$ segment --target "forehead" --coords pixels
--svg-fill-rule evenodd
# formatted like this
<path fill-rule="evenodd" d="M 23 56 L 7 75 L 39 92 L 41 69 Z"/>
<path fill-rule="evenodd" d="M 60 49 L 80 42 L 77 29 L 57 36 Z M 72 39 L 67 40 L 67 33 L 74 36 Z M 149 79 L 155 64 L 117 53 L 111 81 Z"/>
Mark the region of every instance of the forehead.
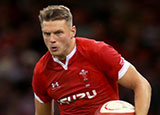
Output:
<path fill-rule="evenodd" d="M 44 21 L 41 26 L 42 27 L 42 31 L 53 31 L 60 30 L 64 30 L 69 28 L 67 25 L 66 21 L 64 20 L 57 20 L 53 21 Z"/>

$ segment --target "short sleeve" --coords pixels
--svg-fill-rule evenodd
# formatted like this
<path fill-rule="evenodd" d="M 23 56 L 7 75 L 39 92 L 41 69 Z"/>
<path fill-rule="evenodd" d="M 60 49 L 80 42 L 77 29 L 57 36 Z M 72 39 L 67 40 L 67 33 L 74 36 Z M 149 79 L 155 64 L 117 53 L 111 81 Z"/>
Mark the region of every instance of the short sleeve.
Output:
<path fill-rule="evenodd" d="M 103 43 L 101 43 L 100 50 L 98 52 L 97 57 L 98 59 L 97 64 L 101 70 L 105 73 L 108 78 L 113 80 L 116 81 L 122 77 L 125 73 L 127 70 L 129 66 L 129 64 L 113 47 L 107 44 Z"/>
<path fill-rule="evenodd" d="M 34 93 L 35 98 L 41 103 L 46 103 L 51 101 L 53 99 L 48 95 L 47 91 L 47 88 L 45 84 L 46 84 L 45 81 L 46 83 L 45 76 L 42 74 L 38 74 L 38 71 L 37 73 L 36 68 L 34 71 L 32 83 L 32 86 Z"/>
<path fill-rule="evenodd" d="M 118 73 L 118 80 L 122 78 L 124 76 L 128 69 L 131 64 L 126 60 L 123 58 L 122 57 L 123 62 L 124 62 L 122 67 L 121 68 Z"/>

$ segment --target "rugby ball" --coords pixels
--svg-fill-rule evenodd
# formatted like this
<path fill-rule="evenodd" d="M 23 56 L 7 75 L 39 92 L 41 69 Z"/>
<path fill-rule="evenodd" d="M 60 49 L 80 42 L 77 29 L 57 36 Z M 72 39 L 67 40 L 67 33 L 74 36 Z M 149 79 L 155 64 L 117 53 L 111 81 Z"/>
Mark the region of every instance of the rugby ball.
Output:
<path fill-rule="evenodd" d="M 135 109 L 133 105 L 125 101 L 119 100 L 112 100 L 114 101 L 110 101 L 104 104 L 103 105 L 100 110 L 100 115 L 135 115 Z"/>

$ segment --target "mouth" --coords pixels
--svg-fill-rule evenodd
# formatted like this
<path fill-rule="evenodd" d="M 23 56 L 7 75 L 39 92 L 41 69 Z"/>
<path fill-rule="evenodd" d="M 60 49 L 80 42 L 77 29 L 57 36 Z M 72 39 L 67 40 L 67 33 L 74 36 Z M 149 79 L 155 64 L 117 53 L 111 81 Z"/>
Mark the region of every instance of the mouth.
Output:
<path fill-rule="evenodd" d="M 56 51 L 59 49 L 56 47 L 51 47 L 51 51 L 55 52 Z"/>

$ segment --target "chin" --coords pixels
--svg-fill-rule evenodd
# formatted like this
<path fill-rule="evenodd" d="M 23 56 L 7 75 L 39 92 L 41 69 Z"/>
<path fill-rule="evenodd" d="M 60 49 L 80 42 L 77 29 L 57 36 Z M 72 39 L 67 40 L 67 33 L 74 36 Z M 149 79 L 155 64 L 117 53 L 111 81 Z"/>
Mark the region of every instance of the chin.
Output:
<path fill-rule="evenodd" d="M 56 52 L 50 51 L 51 55 L 56 56 L 58 55 L 58 52 Z"/>
<path fill-rule="evenodd" d="M 61 54 L 58 52 L 50 52 L 52 56 L 56 57 L 60 57 Z"/>

